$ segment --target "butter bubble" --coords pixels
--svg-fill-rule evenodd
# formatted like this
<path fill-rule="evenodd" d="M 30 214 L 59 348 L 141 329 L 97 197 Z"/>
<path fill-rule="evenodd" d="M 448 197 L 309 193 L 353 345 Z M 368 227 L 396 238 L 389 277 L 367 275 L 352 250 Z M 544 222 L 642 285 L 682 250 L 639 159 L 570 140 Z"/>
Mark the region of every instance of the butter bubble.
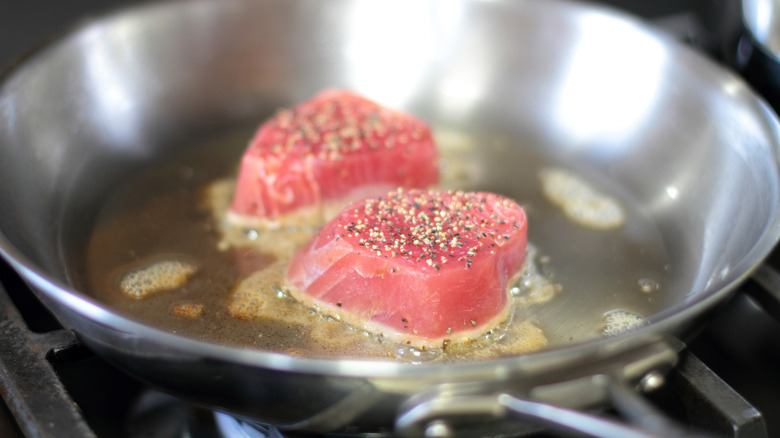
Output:
<path fill-rule="evenodd" d="M 197 271 L 197 267 L 188 263 L 176 260 L 162 260 L 131 271 L 121 277 L 119 281 L 119 289 L 125 295 L 131 298 L 138 299 L 142 299 L 156 292 L 173 289 L 181 286 Z"/>

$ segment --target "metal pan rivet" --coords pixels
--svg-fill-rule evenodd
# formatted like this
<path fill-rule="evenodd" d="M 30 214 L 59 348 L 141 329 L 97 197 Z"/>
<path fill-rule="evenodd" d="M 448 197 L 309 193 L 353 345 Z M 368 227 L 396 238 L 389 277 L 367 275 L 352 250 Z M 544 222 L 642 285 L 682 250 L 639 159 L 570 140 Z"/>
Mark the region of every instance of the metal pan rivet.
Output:
<path fill-rule="evenodd" d="M 655 390 L 664 385 L 665 379 L 663 375 L 655 371 L 651 371 L 644 376 L 639 383 L 639 388 L 644 392 L 650 392 Z"/>
<path fill-rule="evenodd" d="M 445 422 L 441 420 L 437 420 L 432 422 L 428 424 L 425 430 L 425 438 L 446 438 L 453 437 L 454 435 L 453 431 L 449 425 Z"/>

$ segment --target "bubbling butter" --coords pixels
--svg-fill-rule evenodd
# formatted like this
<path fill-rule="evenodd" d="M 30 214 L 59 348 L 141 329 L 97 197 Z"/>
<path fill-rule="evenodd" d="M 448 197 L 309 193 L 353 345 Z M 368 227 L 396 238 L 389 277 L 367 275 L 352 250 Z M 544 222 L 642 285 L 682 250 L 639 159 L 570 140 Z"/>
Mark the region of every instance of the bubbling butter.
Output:
<path fill-rule="evenodd" d="M 626 221 L 624 210 L 618 202 L 600 192 L 580 178 L 565 170 L 554 168 L 541 169 L 538 175 L 541 182 L 543 193 L 548 200 L 559 207 L 570 220 L 585 227 L 601 230 L 615 229 L 621 227 Z"/>
<path fill-rule="evenodd" d="M 197 267 L 191 264 L 178 260 L 161 260 L 130 271 L 124 275 L 119 280 L 119 290 L 125 295 L 131 298 L 138 299 L 142 299 L 154 293 L 161 291 L 175 289 L 184 285 L 191 276 L 197 272 Z"/>
<path fill-rule="evenodd" d="M 646 320 L 638 314 L 626 310 L 616 309 L 605 313 L 601 332 L 605 335 L 612 336 L 626 332 L 642 326 L 646 324 Z"/>
<path fill-rule="evenodd" d="M 204 306 L 199 303 L 193 303 L 187 302 L 185 303 L 178 303 L 171 306 L 171 313 L 176 316 L 184 318 L 192 319 L 196 319 L 202 316 L 204 311 Z"/>

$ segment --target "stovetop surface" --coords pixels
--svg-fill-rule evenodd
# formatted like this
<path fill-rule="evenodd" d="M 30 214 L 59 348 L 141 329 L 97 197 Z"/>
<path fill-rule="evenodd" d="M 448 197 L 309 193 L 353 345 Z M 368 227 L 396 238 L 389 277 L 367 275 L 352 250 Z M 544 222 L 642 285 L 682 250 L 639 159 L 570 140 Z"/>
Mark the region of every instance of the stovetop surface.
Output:
<path fill-rule="evenodd" d="M 86 19 L 97 17 L 105 13 L 121 8 L 142 3 L 151 3 L 151 0 L 69 0 L 65 2 L 57 0 L 1 0 L 0 8 L 0 66 L 5 66 L 32 48 L 52 37 Z M 630 0 L 603 0 L 591 2 L 609 5 L 651 19 L 666 17 L 707 7 L 713 0 L 656 0 L 652 1 Z M 724 3 L 729 0 L 721 0 L 714 3 Z"/>

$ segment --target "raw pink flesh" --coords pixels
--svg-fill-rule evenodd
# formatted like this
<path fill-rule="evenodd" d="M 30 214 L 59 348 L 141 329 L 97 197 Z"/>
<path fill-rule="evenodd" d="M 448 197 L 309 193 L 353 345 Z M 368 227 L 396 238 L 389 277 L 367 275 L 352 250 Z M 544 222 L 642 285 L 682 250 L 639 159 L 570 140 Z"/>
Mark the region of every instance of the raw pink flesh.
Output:
<path fill-rule="evenodd" d="M 453 342 L 472 338 L 488 331 L 507 317 L 509 310 L 508 282 L 520 272 L 525 258 L 527 239 L 527 221 L 523 209 L 510 199 L 489 193 L 443 192 L 416 190 L 404 191 L 400 189 L 378 198 L 370 198 L 353 204 L 321 229 L 311 242 L 294 256 L 288 268 L 288 278 L 296 299 L 355 326 L 383 336 L 393 341 L 418 346 L 440 346 L 446 339 Z"/>
<path fill-rule="evenodd" d="M 352 193 L 377 195 L 386 191 L 388 187 L 426 188 L 438 183 L 437 153 L 429 127 L 423 122 L 409 115 L 388 109 L 360 96 L 346 91 L 327 90 L 291 109 L 280 111 L 259 128 L 242 159 L 236 189 L 230 210 L 234 216 L 272 219 L 302 208 L 348 197 Z"/>

